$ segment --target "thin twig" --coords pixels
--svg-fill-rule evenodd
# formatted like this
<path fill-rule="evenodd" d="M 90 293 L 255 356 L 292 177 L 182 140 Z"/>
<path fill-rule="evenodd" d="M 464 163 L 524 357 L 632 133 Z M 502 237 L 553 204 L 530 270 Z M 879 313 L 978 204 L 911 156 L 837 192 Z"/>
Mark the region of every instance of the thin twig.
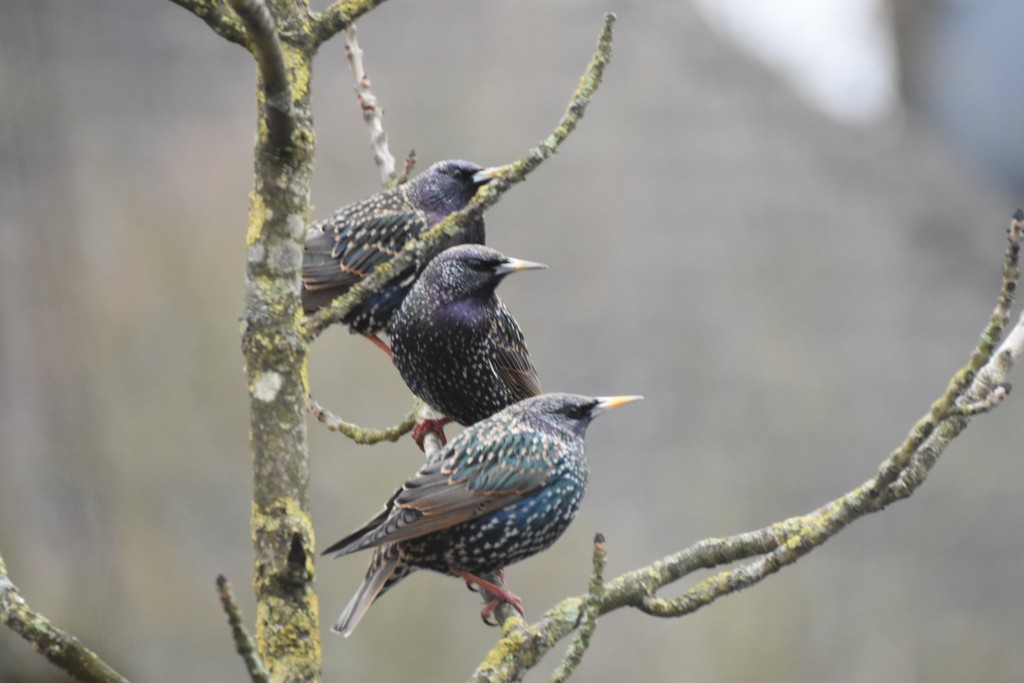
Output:
<path fill-rule="evenodd" d="M 357 29 L 354 23 L 344 29 L 346 45 L 345 53 L 350 65 L 356 85 L 355 89 L 364 120 L 369 127 L 371 144 L 374 151 L 374 160 L 380 171 L 382 184 L 387 188 L 395 187 L 398 183 L 395 158 L 390 152 L 386 133 L 383 128 L 382 111 L 374 94 L 371 90 L 371 82 L 365 71 L 363 60 L 364 53 L 357 42 Z"/>
<path fill-rule="evenodd" d="M 244 660 L 248 674 L 253 683 L 269 683 L 270 677 L 257 652 L 255 643 L 252 637 L 244 628 L 240 610 L 235 599 L 230 585 L 225 576 L 219 575 L 216 580 L 218 594 L 224 610 L 227 615 L 233 638 L 238 652 Z"/>
<path fill-rule="evenodd" d="M 1019 320 L 1007 338 L 996 348 L 1009 317 L 1021 271 L 1019 258 L 1021 246 L 1024 241 L 1024 211 L 1018 209 L 1014 214 L 1007 234 L 1008 244 L 1005 255 L 1001 290 L 997 303 L 978 348 L 978 360 L 972 358 L 978 370 L 972 390 L 966 391 L 962 402 L 968 405 L 983 399 L 988 391 L 994 391 L 1001 387 L 1007 388 L 1006 379 L 1015 359 L 1019 357 L 1024 349 L 1024 320 Z"/>
<path fill-rule="evenodd" d="M 316 400 L 309 396 L 308 405 L 310 412 L 331 431 L 337 432 L 346 436 L 357 444 L 370 445 L 385 441 L 395 442 L 402 436 L 411 431 L 416 421 L 417 407 L 413 408 L 397 425 L 383 429 L 366 428 L 346 421 L 320 405 Z"/>
<path fill-rule="evenodd" d="M 304 329 L 307 340 L 313 340 L 332 323 L 339 321 L 359 303 L 389 282 L 394 275 L 417 263 L 425 263 L 439 251 L 447 239 L 461 231 L 468 222 L 482 215 L 485 210 L 495 204 L 510 187 L 522 181 L 544 161 L 554 155 L 560 145 L 575 128 L 600 84 L 604 70 L 611 57 L 613 25 L 616 16 L 609 12 L 605 17 L 597 49 L 571 98 L 566 112 L 553 132 L 521 159 L 509 165 L 494 180 L 480 188 L 465 208 L 450 215 L 416 239 L 406 243 L 400 253 L 389 261 L 378 266 L 367 278 L 356 284 L 344 295 L 339 297 L 306 320 Z"/>
<path fill-rule="evenodd" d="M 974 416 L 992 410 L 1008 397 L 1012 386 L 1007 383 L 996 387 L 985 397 L 979 400 L 970 402 L 959 402 L 959 407 L 960 413 L 965 416 Z"/>
<path fill-rule="evenodd" d="M 397 180 L 397 185 L 403 185 L 408 181 L 415 167 L 417 160 L 415 149 L 411 149 L 404 162 L 402 171 Z"/>
<path fill-rule="evenodd" d="M 288 76 L 280 41 L 273 18 L 263 0 L 228 0 L 243 23 L 250 42 L 250 48 L 257 62 L 262 82 L 263 102 L 266 112 L 268 147 L 272 153 L 279 154 L 289 147 L 295 128 L 295 119 Z"/>
<path fill-rule="evenodd" d="M 314 51 L 327 40 L 344 29 L 361 16 L 384 2 L 384 0 L 337 0 L 321 12 L 314 15 L 313 46 Z"/>
<path fill-rule="evenodd" d="M 986 364 L 999 344 L 1003 330 L 1008 322 L 1020 274 L 1020 255 L 1021 243 L 1024 238 L 1024 211 L 1017 209 L 1012 218 L 1007 233 L 1008 242 L 1004 260 L 1002 285 L 995 308 L 990 318 L 990 323 L 982 335 L 982 340 L 972 360 L 972 369 L 977 370 Z"/>
<path fill-rule="evenodd" d="M 599 533 L 594 538 L 593 559 L 593 568 L 585 605 L 579 616 L 581 623 L 572 642 L 569 647 L 563 660 L 550 679 L 551 683 L 564 683 L 580 663 L 590 643 L 591 637 L 596 627 L 600 603 L 604 595 L 604 582 L 603 575 L 607 555 L 604 535 Z"/>
<path fill-rule="evenodd" d="M 875 476 L 857 488 L 810 513 L 780 522 L 758 530 L 724 538 L 709 538 L 652 564 L 622 575 L 605 584 L 599 610 L 601 614 L 629 605 L 656 617 L 679 617 L 708 605 L 719 598 L 750 587 L 796 561 L 863 516 L 881 510 L 896 501 L 907 497 L 920 486 L 950 442 L 966 428 L 973 406 L 993 407 L 1005 398 L 1007 373 L 1024 352 L 1024 314 L 994 352 L 990 349 L 1006 321 L 1018 275 L 1017 255 L 1024 238 L 1024 214 L 1017 212 L 1012 223 L 999 303 L 969 364 L 955 375 L 946 393 L 929 414 L 878 469 Z M 511 620 L 505 623 L 505 635 L 475 672 L 472 680 L 493 682 L 518 680 L 556 643 L 575 629 L 588 605 L 589 596 L 577 596 L 561 601 L 532 626 Z M 743 564 L 705 579 L 675 598 L 658 597 L 657 590 L 699 569 L 712 568 L 739 561 Z M 964 397 L 960 408 L 953 403 L 960 394 Z M 988 358 L 981 366 L 974 366 L 980 357 Z"/>
<path fill-rule="evenodd" d="M 246 40 L 245 31 L 240 22 L 228 13 L 223 11 L 223 3 L 216 0 L 170 0 L 174 3 L 191 12 L 201 19 L 217 34 L 231 42 L 241 45 L 246 47 Z"/>
<path fill-rule="evenodd" d="M 76 679 L 90 683 L 128 683 L 126 679 L 106 663 L 94 652 L 81 643 L 75 636 L 54 626 L 46 617 L 31 609 L 10 579 L 2 556 L 0 556 L 0 620 L 32 645 L 35 650 L 44 656 L 52 663 Z"/>
<path fill-rule="evenodd" d="M 1008 233 L 1008 244 L 1005 254 L 1001 285 L 996 304 L 978 344 L 972 352 L 968 363 L 952 377 L 943 395 L 931 405 L 928 413 L 915 424 L 907 438 L 882 465 L 884 469 L 877 478 L 875 495 L 896 480 L 921 445 L 944 419 L 960 413 L 962 409 L 958 405 L 962 395 L 975 379 L 978 370 L 989 362 L 1009 317 L 1009 311 L 1020 274 L 1019 261 L 1020 246 L 1024 233 L 1024 213 L 1019 208 L 1013 216 Z M 997 382 L 989 386 L 996 387 Z"/>

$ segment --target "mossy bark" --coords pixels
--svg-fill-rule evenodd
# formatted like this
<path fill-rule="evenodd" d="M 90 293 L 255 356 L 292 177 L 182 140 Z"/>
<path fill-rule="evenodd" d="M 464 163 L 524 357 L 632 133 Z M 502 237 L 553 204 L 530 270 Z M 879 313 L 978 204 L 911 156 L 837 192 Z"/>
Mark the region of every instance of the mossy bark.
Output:
<path fill-rule="evenodd" d="M 309 83 L 312 53 L 307 6 L 292 0 L 271 0 L 266 3 L 277 29 L 265 36 L 250 25 L 248 46 L 260 65 L 257 138 L 255 153 L 255 184 L 250 203 L 242 341 L 250 398 L 250 440 L 254 461 L 252 528 L 255 559 L 254 586 L 257 600 L 256 637 L 259 653 L 273 681 L 316 681 L 319 677 L 321 657 L 317 599 L 313 587 L 315 542 L 309 510 L 309 469 L 305 413 L 307 345 L 301 334 L 300 277 L 304 229 L 307 224 L 314 144 Z M 287 77 L 283 92 L 272 87 L 268 60 L 283 66 Z M 269 60 L 261 40 L 274 42 Z M 282 110 L 290 121 L 282 129 Z"/>

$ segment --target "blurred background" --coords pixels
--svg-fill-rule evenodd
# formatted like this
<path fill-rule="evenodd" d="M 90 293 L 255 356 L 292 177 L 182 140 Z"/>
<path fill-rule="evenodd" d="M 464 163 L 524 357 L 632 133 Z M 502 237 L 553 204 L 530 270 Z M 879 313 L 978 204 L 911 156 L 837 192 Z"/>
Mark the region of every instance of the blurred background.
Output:
<path fill-rule="evenodd" d="M 489 242 L 510 255 L 547 262 L 551 270 L 510 278 L 500 292 L 523 328 L 546 389 L 597 393 L 642 393 L 647 401 L 601 418 L 589 432 L 591 483 L 581 514 L 557 546 L 507 572 L 530 617 L 586 587 L 594 532 L 608 536 L 608 577 L 641 566 L 705 537 L 741 532 L 810 510 L 867 480 L 968 357 L 995 301 L 1009 216 L 1024 200 L 1023 58 L 1017 44 L 1024 8 L 1017 0 L 646 1 L 392 2 L 359 22 L 361 44 L 396 157 L 415 147 L 421 168 L 441 158 L 466 158 L 488 165 L 512 161 L 550 132 L 592 51 L 604 10 L 618 11 L 614 60 L 584 121 L 560 152 L 487 214 Z M 233 581 L 247 619 L 252 620 L 247 396 L 238 341 L 254 131 L 254 68 L 249 55 L 170 2 L 5 0 L 0 3 L 0 545 L 12 578 L 33 606 L 78 635 L 132 680 L 245 681 L 214 589 L 221 571 Z M 685 619 L 661 621 L 625 609 L 603 618 L 576 678 L 588 681 L 1024 681 L 1022 400 L 1015 395 L 994 414 L 976 418 L 913 498 L 854 525 L 791 569 Z M 348 641 L 326 631 L 361 580 L 368 556 L 317 561 L 326 681 L 462 680 L 471 673 L 499 634 L 478 621 L 479 599 L 454 580 L 420 572 L 380 601 Z M 412 442 L 361 448 L 313 423 L 310 428 L 315 528 L 322 548 L 364 521 L 421 460 Z M 317 148 L 313 218 L 380 188 L 340 39 L 320 49 L 314 81 Z M 311 349 L 313 395 L 345 418 L 376 427 L 396 422 L 412 403 L 396 372 L 373 346 L 333 329 Z M 11 632 L 0 629 L 0 681 L 67 681 Z M 544 681 L 562 654 L 559 648 L 529 678 Z"/>

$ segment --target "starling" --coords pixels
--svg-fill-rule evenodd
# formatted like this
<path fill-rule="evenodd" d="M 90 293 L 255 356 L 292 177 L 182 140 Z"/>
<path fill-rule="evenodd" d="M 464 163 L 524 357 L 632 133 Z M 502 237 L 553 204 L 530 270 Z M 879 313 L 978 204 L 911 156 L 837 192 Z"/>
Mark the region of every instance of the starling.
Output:
<path fill-rule="evenodd" d="M 517 323 L 494 292 L 497 284 L 511 272 L 547 267 L 542 264 L 511 258 L 491 248 L 480 245 L 461 245 L 444 250 L 428 264 L 392 319 L 389 327 L 394 363 L 411 391 L 435 410 L 463 425 L 471 425 L 520 400 L 540 393 L 539 380 Z M 421 443 L 424 429 L 413 435 Z"/>
<path fill-rule="evenodd" d="M 382 511 L 363 526 L 323 552 L 338 557 L 371 547 L 376 549 L 364 581 L 332 628 L 347 637 L 375 599 L 415 569 L 426 569 L 461 578 L 496 595 L 522 613 L 521 600 L 506 589 L 480 576 L 501 572 L 504 567 L 547 548 L 566 530 L 577 511 L 587 483 L 588 469 L 584 451 L 584 435 L 591 420 L 602 411 L 642 398 L 638 396 L 592 397 L 570 394 L 546 394 L 525 399 L 464 430 L 439 452 L 438 459 L 421 467 L 389 500 Z M 497 604 L 495 599 L 480 615 L 486 619 Z"/>
<path fill-rule="evenodd" d="M 304 311 L 309 314 L 328 304 L 370 274 L 376 266 L 394 257 L 409 240 L 415 238 L 453 212 L 464 208 L 480 186 L 494 178 L 500 168 L 485 169 L 468 161 L 443 161 L 435 164 L 405 184 L 340 208 L 327 218 L 312 224 L 307 231 L 302 272 L 303 287 L 302 296 Z M 397 274 L 391 282 L 355 307 L 343 320 L 353 332 L 374 335 L 383 330 L 409 290 L 416 275 L 414 267 Z M 483 218 L 477 218 L 450 241 L 449 245 L 485 242 Z"/>

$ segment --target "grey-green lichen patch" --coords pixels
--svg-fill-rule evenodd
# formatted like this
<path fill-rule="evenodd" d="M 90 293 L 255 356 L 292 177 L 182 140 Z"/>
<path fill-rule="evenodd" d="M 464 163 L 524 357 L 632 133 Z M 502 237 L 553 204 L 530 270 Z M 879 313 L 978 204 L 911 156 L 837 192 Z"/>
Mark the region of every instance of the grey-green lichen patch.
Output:
<path fill-rule="evenodd" d="M 280 275 L 293 274 L 301 267 L 303 255 L 302 250 L 293 241 L 272 243 L 267 249 L 267 264 L 271 273 Z"/>
<path fill-rule="evenodd" d="M 264 244 L 261 240 L 250 245 L 247 249 L 247 262 L 254 265 L 262 262 L 266 255 L 266 249 Z"/>

